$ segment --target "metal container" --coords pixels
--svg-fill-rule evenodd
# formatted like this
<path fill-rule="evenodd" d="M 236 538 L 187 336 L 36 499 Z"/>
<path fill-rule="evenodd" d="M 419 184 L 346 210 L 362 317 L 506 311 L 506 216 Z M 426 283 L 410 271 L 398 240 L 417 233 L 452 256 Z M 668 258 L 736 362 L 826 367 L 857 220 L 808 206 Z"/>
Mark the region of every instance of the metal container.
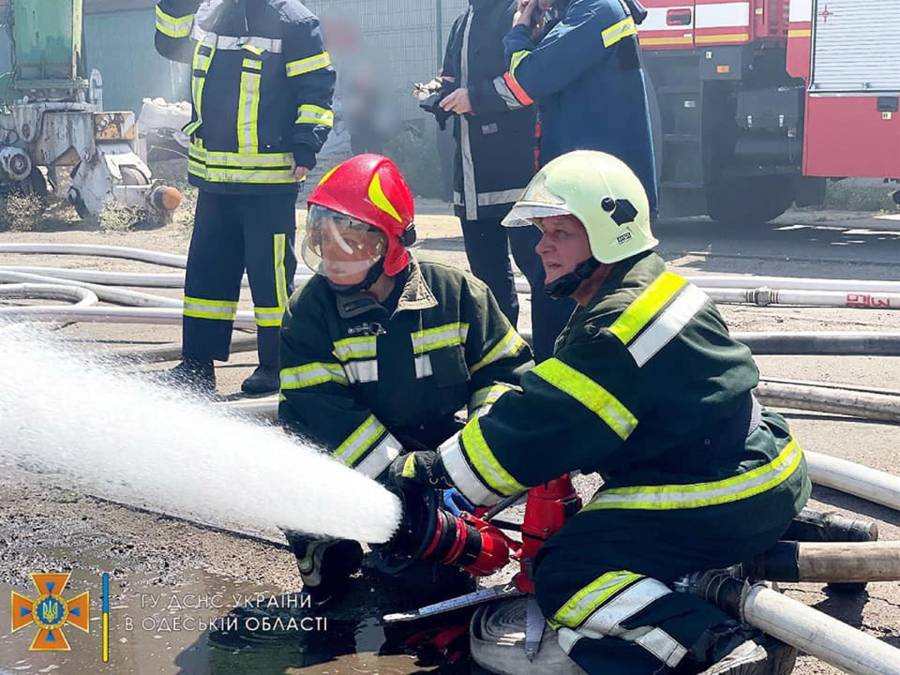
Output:
<path fill-rule="evenodd" d="M 83 0 L 12 0 L 12 31 L 14 47 L 13 61 L 15 86 L 19 89 L 37 89 L 62 86 L 80 79 L 79 67 L 82 51 L 82 18 Z"/>

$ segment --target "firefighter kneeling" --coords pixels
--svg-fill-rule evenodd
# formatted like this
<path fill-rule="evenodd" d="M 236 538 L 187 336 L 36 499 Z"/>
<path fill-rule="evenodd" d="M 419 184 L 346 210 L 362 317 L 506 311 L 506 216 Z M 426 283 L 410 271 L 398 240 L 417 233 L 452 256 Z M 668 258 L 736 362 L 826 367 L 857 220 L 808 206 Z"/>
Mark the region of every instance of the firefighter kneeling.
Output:
<path fill-rule="evenodd" d="M 647 197 L 639 180 L 621 161 L 605 153 L 577 151 L 553 160 L 537 174 L 504 224 L 535 224 L 544 233 L 537 250 L 544 263 L 548 293 L 575 299 L 580 304 L 557 342 L 554 356 L 521 377 L 521 388 L 503 392 L 488 412 L 471 420 L 436 451 L 418 451 L 395 460 L 390 471 L 396 482 L 457 490 L 476 505 L 490 505 L 571 471 L 602 474 L 604 486 L 537 554 L 534 566 L 535 595 L 564 652 L 588 673 L 764 673 L 774 666 L 751 632 L 699 597 L 672 591 L 673 582 L 691 572 L 729 566 L 764 552 L 780 538 L 807 501 L 811 489 L 802 452 L 783 417 L 760 406 L 752 394 L 760 375 L 748 348 L 731 337 L 715 305 L 702 291 L 669 270 L 655 252 Z M 422 518 L 411 527 L 431 527 L 432 519 Z M 420 529 L 419 541 L 433 539 Z"/>

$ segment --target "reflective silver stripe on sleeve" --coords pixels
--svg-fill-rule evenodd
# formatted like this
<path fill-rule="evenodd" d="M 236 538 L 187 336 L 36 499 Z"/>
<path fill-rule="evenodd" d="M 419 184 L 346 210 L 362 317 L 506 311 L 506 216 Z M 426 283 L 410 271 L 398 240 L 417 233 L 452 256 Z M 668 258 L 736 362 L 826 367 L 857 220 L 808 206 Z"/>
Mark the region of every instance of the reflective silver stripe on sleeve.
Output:
<path fill-rule="evenodd" d="M 687 653 L 687 649 L 674 638 L 662 629 L 657 627 L 651 629 L 639 637 L 632 640 L 648 651 L 663 663 L 672 668 L 677 667 Z M 623 638 L 628 639 L 627 633 Z"/>
<path fill-rule="evenodd" d="M 501 98 L 506 106 L 511 110 L 522 108 L 522 104 L 518 101 L 510 89 L 502 75 L 494 78 L 492 82 L 497 93 Z"/>
<path fill-rule="evenodd" d="M 460 434 L 456 434 L 439 446 L 439 451 L 444 467 L 454 486 L 468 499 L 476 505 L 492 505 L 499 501 L 500 496 L 488 489 L 474 474 L 464 456 L 460 443 Z"/>
<path fill-rule="evenodd" d="M 398 440 L 392 435 L 388 434 L 355 469 L 372 478 L 379 476 L 400 454 L 402 450 L 402 446 Z"/>
<path fill-rule="evenodd" d="M 560 648 L 568 655 L 574 647 L 576 643 L 585 636 L 574 630 L 564 627 L 560 627 L 558 630 L 557 637 Z M 597 640 L 601 638 L 593 638 Z"/>
<path fill-rule="evenodd" d="M 378 380 L 378 364 L 377 360 L 367 360 L 365 361 L 355 361 L 344 363 L 343 366 L 348 378 L 351 383 L 363 383 L 374 382 Z"/>
<path fill-rule="evenodd" d="M 708 299 L 707 295 L 696 286 L 688 285 L 677 297 L 628 348 L 638 366 L 642 366 L 671 341 L 703 307 Z"/>

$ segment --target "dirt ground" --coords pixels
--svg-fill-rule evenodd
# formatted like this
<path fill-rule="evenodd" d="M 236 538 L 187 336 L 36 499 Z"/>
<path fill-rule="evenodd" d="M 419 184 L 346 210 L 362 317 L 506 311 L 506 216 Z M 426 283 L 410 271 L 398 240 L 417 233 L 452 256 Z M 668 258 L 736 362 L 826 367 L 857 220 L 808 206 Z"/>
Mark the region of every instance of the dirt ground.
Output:
<path fill-rule="evenodd" d="M 111 573 L 113 594 L 112 634 L 114 662 L 101 665 L 96 635 L 69 635 L 74 651 L 63 655 L 29 653 L 28 636 L 6 633 L 6 602 L 0 605 L 0 675 L 15 672 L 240 672 L 239 660 L 209 653 L 198 631 L 124 630 L 121 618 L 131 612 L 138 616 L 137 598 L 152 591 L 169 594 L 200 589 L 285 592 L 298 590 L 299 580 L 290 552 L 272 543 L 242 538 L 86 497 L 24 474 L 0 474 L 0 589 L 34 595 L 28 576 L 33 571 L 73 570 L 70 592 L 90 590 L 99 613 L 98 573 Z M 681 274 L 751 274 L 783 276 L 895 280 L 900 278 L 900 221 L 860 213 L 792 211 L 767 227 L 724 230 L 701 218 L 659 223 L 660 252 Z M 900 473 L 900 428 L 826 414 L 794 412 L 788 415 L 804 448 L 856 461 L 887 472 Z M 722 310 L 733 331 L 839 330 L 900 332 L 900 311 L 729 306 Z M 866 593 L 848 596 L 833 593 L 816 584 L 788 585 L 787 594 L 900 648 L 900 583 L 870 584 Z M 60 219 L 41 224 L 32 232 L 0 232 L 0 244 L 18 242 L 104 244 L 186 254 L 191 231 L 183 222 L 158 229 L 110 232 L 72 220 Z M 900 357 L 759 357 L 763 376 L 823 381 L 898 389 Z M 91 350 L 133 348 L 178 343 L 181 330 L 175 326 L 77 324 L 59 328 L 58 334 Z M 460 229 L 441 204 L 425 203 L 419 221 L 419 255 L 466 267 Z M 413 661 L 361 661 L 360 655 L 345 655 L 326 664 L 304 666 L 303 659 L 273 660 L 265 669 L 254 665 L 254 672 L 415 672 Z M 860 515 L 878 521 L 882 539 L 900 539 L 900 513 L 817 487 L 812 506 Z M 129 271 L 172 271 L 110 258 L 0 253 L 0 266 L 31 265 Z M 255 364 L 254 353 L 240 353 L 218 368 L 219 393 L 234 394 Z M 841 672 L 812 658 L 801 657 L 796 674 Z M 530 329 L 529 302 L 524 298 L 520 329 Z M 179 298 L 179 290 L 138 289 Z M 370 648 L 360 632 L 356 644 L 358 653 Z M 245 292 L 241 309 L 253 309 Z M 596 486 L 596 480 L 581 483 L 585 491 Z"/>

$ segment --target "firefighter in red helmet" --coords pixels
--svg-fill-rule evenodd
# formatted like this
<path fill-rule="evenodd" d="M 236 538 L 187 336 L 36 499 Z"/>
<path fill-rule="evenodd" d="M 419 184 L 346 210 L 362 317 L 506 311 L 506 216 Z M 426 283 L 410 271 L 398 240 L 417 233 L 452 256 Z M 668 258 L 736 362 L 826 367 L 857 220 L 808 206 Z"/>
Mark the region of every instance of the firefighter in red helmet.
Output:
<path fill-rule="evenodd" d="M 469 418 L 486 412 L 500 395 L 518 386 L 520 375 L 532 365 L 530 349 L 504 316 L 487 287 L 471 275 L 442 264 L 417 260 L 407 248 L 415 241 L 413 194 L 396 165 L 386 157 L 370 154 L 350 158 L 326 175 L 311 196 L 301 256 L 317 274 L 292 297 L 282 325 L 280 423 L 289 431 L 324 448 L 338 460 L 380 481 L 393 460 L 410 450 L 435 449 L 462 427 L 456 414 L 467 407 Z M 364 556 L 358 542 L 320 539 L 294 532 L 287 533 L 306 589 L 318 605 L 334 599 L 347 586 L 348 577 L 358 569 Z M 404 589 L 449 590 L 433 577 L 447 574 L 449 568 L 419 562 L 402 570 Z M 402 566 L 380 558 L 374 566 L 398 576 Z"/>

